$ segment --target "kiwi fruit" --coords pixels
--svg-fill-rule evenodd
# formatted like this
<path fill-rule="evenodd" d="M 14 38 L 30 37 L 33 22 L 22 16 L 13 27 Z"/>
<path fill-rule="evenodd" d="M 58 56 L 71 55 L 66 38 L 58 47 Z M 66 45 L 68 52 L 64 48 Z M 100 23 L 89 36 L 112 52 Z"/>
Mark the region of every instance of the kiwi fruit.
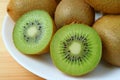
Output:
<path fill-rule="evenodd" d="M 93 26 L 93 28 L 97 31 L 100 36 L 102 40 L 103 46 L 103 60 L 111 64 L 116 66 L 120 66 L 120 44 L 119 46 L 120 42 L 120 15 L 108 15 L 104 16 L 98 20 L 97 20 Z"/>
<path fill-rule="evenodd" d="M 54 32 L 55 32 L 55 27 L 52 20 L 50 16 L 46 11 L 40 10 L 33 10 L 35 11 L 31 11 L 23 15 L 21 15 L 23 16 L 19 18 L 15 25 L 13 32 L 13 41 L 17 49 L 21 52 L 25 54 L 33 54 L 31 55 L 37 54 L 41 54 L 49 52 L 49 45 Z"/>
<path fill-rule="evenodd" d="M 53 38 L 50 45 L 50 53 L 52 60 L 52 61 L 57 68 L 63 72 L 69 75 L 76 76 L 80 76 L 86 74 L 94 69 L 98 64 L 101 58 L 102 47 L 100 38 L 95 30 L 88 26 L 83 24 L 68 24 L 70 25 L 66 25 L 58 30 L 53 37 Z"/>
<path fill-rule="evenodd" d="M 55 9 L 56 9 L 57 4 L 55 0 L 10 0 L 10 1 L 7 7 L 7 11 L 8 13 L 14 21 L 17 21 L 19 17 L 20 19 L 20 16 L 27 12 L 31 11 L 32 10 L 39 10 L 37 9 L 41 10 L 45 10 L 46 11 L 53 17 Z"/>
<path fill-rule="evenodd" d="M 55 22 L 58 28 L 59 28 L 67 24 L 74 23 L 84 23 L 82 24 L 92 25 L 94 21 L 94 18 L 95 14 L 93 9 L 83 0 L 62 0 L 58 5 L 55 12 Z"/>
<path fill-rule="evenodd" d="M 115 14 L 120 14 L 120 0 L 84 0 L 89 4 L 96 10 L 104 13 Z"/>
<path fill-rule="evenodd" d="M 56 0 L 57 4 L 58 3 L 62 0 Z"/>

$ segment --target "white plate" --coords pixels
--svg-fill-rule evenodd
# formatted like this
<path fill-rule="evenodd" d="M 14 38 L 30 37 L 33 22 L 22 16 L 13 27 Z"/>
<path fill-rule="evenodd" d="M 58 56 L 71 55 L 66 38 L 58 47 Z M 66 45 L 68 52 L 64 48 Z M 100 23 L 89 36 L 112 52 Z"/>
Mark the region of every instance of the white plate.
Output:
<path fill-rule="evenodd" d="M 49 54 L 45 54 L 40 56 L 32 57 L 34 56 L 27 56 L 19 52 L 15 47 L 13 43 L 12 37 L 12 33 L 14 25 L 14 23 L 8 15 L 6 15 L 3 23 L 2 34 L 3 40 L 7 49 L 12 57 L 21 65 L 28 70 L 33 73 L 37 75 L 46 79 L 53 80 L 81 80 L 79 79 L 86 80 L 120 80 L 120 68 L 111 66 L 106 64 L 102 62 L 101 62 L 95 70 L 88 74 L 84 76 L 80 77 L 74 77 L 66 75 L 60 71 L 53 65 Z"/>

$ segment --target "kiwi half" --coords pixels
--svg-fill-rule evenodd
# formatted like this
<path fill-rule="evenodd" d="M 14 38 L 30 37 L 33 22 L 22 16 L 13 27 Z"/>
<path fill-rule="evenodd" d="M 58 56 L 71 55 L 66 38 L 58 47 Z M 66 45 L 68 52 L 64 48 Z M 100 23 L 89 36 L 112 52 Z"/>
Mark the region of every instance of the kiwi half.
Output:
<path fill-rule="evenodd" d="M 58 28 L 59 28 L 67 24 L 74 23 L 83 23 L 88 25 L 92 25 L 94 21 L 94 15 L 95 17 L 94 12 L 94 10 L 83 0 L 62 0 L 58 5 L 55 12 L 55 22 Z"/>
<path fill-rule="evenodd" d="M 19 18 L 24 14 L 27 12 L 31 11 L 32 10 L 39 10 L 37 9 L 41 10 L 45 10 L 46 11 L 52 16 L 54 15 L 54 12 L 56 8 L 57 4 L 55 0 L 10 0 L 10 1 L 7 7 L 7 11 L 8 13 L 14 21 L 17 21 L 18 19 Z"/>
<path fill-rule="evenodd" d="M 103 46 L 103 57 L 101 58 L 105 59 L 103 60 L 113 65 L 118 66 L 120 67 L 120 15 L 108 15 L 104 16 L 98 20 L 97 20 L 93 26 L 93 28 L 97 31 L 100 36 L 102 40 Z"/>
<path fill-rule="evenodd" d="M 39 10 L 34 10 L 36 11 L 31 11 L 25 14 L 16 22 L 13 32 L 13 41 L 15 45 L 18 50 L 25 54 L 40 54 L 49 52 L 49 44 L 53 34 L 55 30 L 55 27 L 51 18 L 49 14 L 45 11 Z"/>
<path fill-rule="evenodd" d="M 120 14 L 120 0 L 85 0 L 86 2 L 92 6 L 95 10 L 105 13 L 116 14 Z"/>
<path fill-rule="evenodd" d="M 98 64 L 101 58 L 101 53 L 102 49 L 101 45 L 101 41 L 98 35 L 95 30 L 94 30 L 86 25 L 80 24 L 69 24 L 71 25 L 67 25 L 58 30 L 53 37 L 53 38 L 50 45 L 50 51 L 52 60 L 56 67 L 62 71 L 63 72 L 70 75 L 75 76 L 80 76 L 85 74 L 93 70 Z"/>

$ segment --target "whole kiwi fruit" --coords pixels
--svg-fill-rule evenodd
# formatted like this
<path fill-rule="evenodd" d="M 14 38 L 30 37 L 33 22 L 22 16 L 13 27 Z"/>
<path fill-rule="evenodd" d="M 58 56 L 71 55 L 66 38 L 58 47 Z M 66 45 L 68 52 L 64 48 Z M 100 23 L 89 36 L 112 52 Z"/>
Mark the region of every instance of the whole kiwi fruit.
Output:
<path fill-rule="evenodd" d="M 100 61 L 101 60 L 102 48 L 101 40 L 99 36 L 96 31 L 92 28 L 86 25 L 82 24 L 69 24 L 64 26 L 57 31 L 53 37 L 50 46 L 50 54 L 53 62 L 56 67 L 63 72 L 70 75 L 75 76 L 80 76 L 88 73 L 95 69 L 98 64 Z"/>
<path fill-rule="evenodd" d="M 62 0 L 58 5 L 55 12 L 55 22 L 58 28 L 59 28 L 67 24 L 74 23 L 72 22 L 77 23 L 83 23 L 88 25 L 92 25 L 94 21 L 94 15 L 95 17 L 94 12 L 94 10 L 83 0 Z"/>
<path fill-rule="evenodd" d="M 101 38 L 103 43 L 103 59 L 107 62 L 111 64 L 116 66 L 120 66 L 120 15 L 107 15 L 105 16 L 104 16 L 98 20 L 97 20 L 93 26 L 93 28 L 97 31 Z"/>
<path fill-rule="evenodd" d="M 14 21 L 17 21 L 20 16 L 29 11 L 34 10 L 39 10 L 37 9 L 41 10 L 43 10 L 47 11 L 52 17 L 54 14 L 54 12 L 56 8 L 57 4 L 55 0 L 10 0 L 10 1 L 7 7 L 7 11 L 8 13 Z"/>
<path fill-rule="evenodd" d="M 84 0 L 89 4 L 96 10 L 104 13 L 115 14 L 119 14 L 120 12 L 120 0 Z"/>

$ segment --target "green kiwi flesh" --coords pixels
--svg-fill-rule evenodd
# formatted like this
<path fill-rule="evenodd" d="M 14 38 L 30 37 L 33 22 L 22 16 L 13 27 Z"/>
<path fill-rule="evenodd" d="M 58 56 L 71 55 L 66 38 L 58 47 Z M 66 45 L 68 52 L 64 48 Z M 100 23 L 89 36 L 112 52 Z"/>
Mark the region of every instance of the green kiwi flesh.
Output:
<path fill-rule="evenodd" d="M 74 76 L 80 76 L 86 74 L 91 71 L 97 66 L 100 61 L 101 57 L 102 47 L 100 38 L 96 32 L 95 30 L 90 27 L 86 25 L 80 24 L 70 24 L 68 25 L 67 25 L 58 30 L 53 37 L 53 38 L 50 45 L 50 52 L 52 60 L 54 64 L 58 69 L 67 74 Z"/>
<path fill-rule="evenodd" d="M 51 39 L 53 32 L 53 22 L 50 16 L 46 11 L 40 10 L 33 10 L 35 11 L 31 11 L 23 15 L 16 23 L 14 27 L 13 34 L 13 41 L 17 49 L 21 52 L 25 54 L 40 54 L 38 53 L 43 54 L 41 53 L 46 52 L 49 50 L 45 49 L 49 46 L 49 43 Z"/>

